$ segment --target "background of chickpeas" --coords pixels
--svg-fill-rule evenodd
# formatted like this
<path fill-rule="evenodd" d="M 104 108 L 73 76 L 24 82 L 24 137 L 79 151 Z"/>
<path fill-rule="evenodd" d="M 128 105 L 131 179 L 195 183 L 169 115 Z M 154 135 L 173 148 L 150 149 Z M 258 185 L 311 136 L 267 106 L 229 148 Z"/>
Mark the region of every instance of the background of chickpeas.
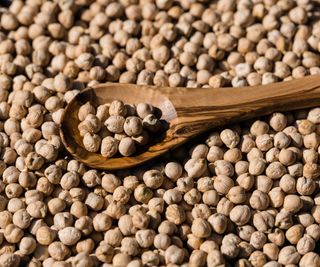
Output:
<path fill-rule="evenodd" d="M 319 174 L 320 108 L 289 113 L 276 113 L 271 116 L 217 130 L 205 137 L 176 150 L 151 164 L 136 169 L 109 173 L 88 168 L 65 154 L 59 135 L 59 126 L 66 104 L 85 87 L 104 82 L 134 83 L 142 85 L 204 87 L 218 87 L 266 84 L 320 73 L 320 4 L 318 0 L 220 0 L 216 1 L 170 0 L 52 0 L 13 0 L 10 8 L 0 8 L 0 266 L 9 267 L 25 266 L 29 267 L 156 266 L 198 266 L 279 267 L 284 266 L 319 267 L 320 211 Z"/>

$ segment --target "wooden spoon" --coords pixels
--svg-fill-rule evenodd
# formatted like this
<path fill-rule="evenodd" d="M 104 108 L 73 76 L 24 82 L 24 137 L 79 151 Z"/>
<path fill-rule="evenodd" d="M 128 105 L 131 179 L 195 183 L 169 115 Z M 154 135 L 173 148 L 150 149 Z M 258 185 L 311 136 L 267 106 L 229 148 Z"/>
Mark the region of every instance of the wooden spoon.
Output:
<path fill-rule="evenodd" d="M 67 105 L 65 115 L 62 121 L 60 134 L 66 148 L 76 159 L 93 168 L 108 170 L 115 170 L 133 167 L 163 154 L 169 150 L 183 144 L 189 139 L 214 127 L 272 113 L 276 111 L 286 111 L 316 106 L 320 106 L 320 75 L 315 75 L 287 82 L 282 82 L 268 85 L 237 88 L 221 88 L 217 89 L 207 88 L 194 88 L 196 89 L 142 86 L 127 84 L 103 84 L 83 90 Z M 78 128 L 79 120 L 77 115 L 80 106 L 88 101 L 97 105 L 110 102 L 116 98 L 128 103 L 136 104 L 142 102 L 150 103 L 162 110 L 162 118 L 170 123 L 169 129 L 166 131 L 164 139 L 160 142 L 147 147 L 147 150 L 129 157 L 117 157 L 108 159 L 97 153 L 88 152 L 84 149 Z"/>

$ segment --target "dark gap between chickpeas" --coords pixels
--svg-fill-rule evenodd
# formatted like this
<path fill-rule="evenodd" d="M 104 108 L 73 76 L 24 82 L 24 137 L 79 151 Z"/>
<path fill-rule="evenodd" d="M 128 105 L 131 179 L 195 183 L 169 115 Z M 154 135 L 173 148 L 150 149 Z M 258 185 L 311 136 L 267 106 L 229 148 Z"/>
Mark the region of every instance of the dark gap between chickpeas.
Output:
<path fill-rule="evenodd" d="M 79 108 L 78 115 L 80 122 L 78 126 L 83 143 L 84 148 L 90 152 L 99 153 L 106 158 L 126 156 L 127 157 L 145 151 L 149 145 L 156 143 L 162 140 L 168 127 L 168 122 L 160 119 L 162 115 L 161 110 L 147 103 L 139 103 L 136 105 L 122 102 L 121 100 L 115 100 L 111 102 L 96 106 L 89 102 L 86 103 Z"/>

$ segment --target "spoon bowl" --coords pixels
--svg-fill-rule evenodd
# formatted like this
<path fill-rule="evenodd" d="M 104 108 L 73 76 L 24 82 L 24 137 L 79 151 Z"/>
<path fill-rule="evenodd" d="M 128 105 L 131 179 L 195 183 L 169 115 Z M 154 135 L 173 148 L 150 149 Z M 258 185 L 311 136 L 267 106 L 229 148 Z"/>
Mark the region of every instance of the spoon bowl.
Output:
<path fill-rule="evenodd" d="M 163 154 L 187 141 L 191 138 L 215 127 L 256 117 L 269 114 L 276 111 L 285 111 L 317 106 L 320 105 L 320 75 L 315 75 L 291 81 L 259 86 L 236 88 L 178 88 L 143 86 L 127 84 L 102 84 L 84 90 L 74 97 L 67 106 L 61 125 L 60 133 L 64 146 L 71 155 L 88 166 L 93 168 L 107 170 L 116 170 L 134 167 Z M 89 152 L 84 148 L 78 127 L 79 122 L 78 115 L 79 107 L 89 101 L 95 105 L 99 105 L 111 102 L 116 99 L 121 100 L 126 103 L 135 104 L 143 102 L 149 103 L 161 110 L 162 114 L 161 118 L 170 124 L 161 141 L 149 144 L 145 148 L 138 150 L 133 156 L 127 157 L 122 156 L 107 158 L 98 153 Z"/>
<path fill-rule="evenodd" d="M 166 131 L 161 139 L 166 144 L 165 146 L 151 143 L 151 147 L 143 147 L 137 151 L 136 155 L 129 157 L 120 156 L 107 159 L 100 154 L 87 151 L 84 147 L 82 142 L 82 138 L 78 129 L 79 120 L 78 115 L 79 108 L 88 101 L 96 106 L 107 103 L 111 103 L 115 99 L 121 100 L 126 103 L 135 104 L 146 102 L 145 95 L 149 96 L 147 102 L 161 110 L 162 115 L 160 119 L 169 122 L 178 117 L 176 111 L 170 100 L 158 90 L 152 89 L 146 86 L 134 86 L 134 92 L 131 85 L 115 84 L 102 84 L 92 88 L 87 88 L 77 95 L 74 98 L 67 106 L 61 127 L 60 134 L 63 142 L 68 152 L 80 161 L 93 168 L 109 170 L 128 168 L 141 164 L 150 159 L 165 153 L 169 148 L 179 144 L 178 140 L 171 138 L 171 134 L 170 130 Z"/>

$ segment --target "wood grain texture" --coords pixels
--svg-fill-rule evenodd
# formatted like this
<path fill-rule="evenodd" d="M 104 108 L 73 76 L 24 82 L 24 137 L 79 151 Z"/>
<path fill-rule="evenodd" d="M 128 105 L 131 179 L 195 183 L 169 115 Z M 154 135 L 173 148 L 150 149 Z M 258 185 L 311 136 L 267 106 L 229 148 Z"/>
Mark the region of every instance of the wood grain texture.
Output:
<path fill-rule="evenodd" d="M 195 89 L 143 86 L 124 84 L 102 84 L 95 87 L 86 89 L 76 96 L 66 107 L 66 113 L 63 119 L 60 132 L 63 143 L 70 154 L 83 163 L 93 168 L 112 170 L 134 167 L 162 154 L 186 142 L 188 139 L 215 127 L 260 116 L 269 114 L 275 111 L 285 111 L 317 106 L 320 106 L 320 75 L 315 75 L 291 81 L 267 85 L 238 88 L 193 88 Z M 79 120 L 77 114 L 80 106 L 88 101 L 97 105 L 110 102 L 115 99 L 120 99 L 125 102 L 136 104 L 142 102 L 150 103 L 162 110 L 162 118 L 170 123 L 170 127 L 161 143 L 151 145 L 139 154 L 129 157 L 118 157 L 107 159 L 98 153 L 89 152 L 84 149 L 78 129 Z"/>

